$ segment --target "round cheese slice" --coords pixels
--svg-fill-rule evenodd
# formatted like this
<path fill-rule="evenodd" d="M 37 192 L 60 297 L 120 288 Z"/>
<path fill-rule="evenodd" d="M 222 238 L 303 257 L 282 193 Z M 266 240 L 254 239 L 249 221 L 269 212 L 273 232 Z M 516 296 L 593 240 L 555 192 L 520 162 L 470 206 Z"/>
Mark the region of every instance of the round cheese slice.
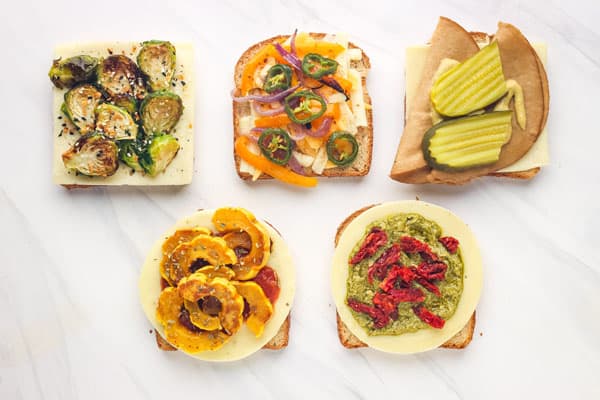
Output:
<path fill-rule="evenodd" d="M 421 201 L 397 201 L 374 206 L 359 215 L 347 225 L 340 237 L 334 254 L 331 279 L 332 291 L 338 313 L 342 321 L 355 336 L 370 347 L 384 352 L 409 354 L 430 350 L 440 346 L 463 328 L 471 317 L 479 300 L 483 284 L 481 255 L 474 235 L 465 223 L 447 209 Z M 442 235 L 452 236 L 459 240 L 464 267 L 463 281 L 464 285 L 463 292 L 454 315 L 447 321 L 442 329 L 426 328 L 415 332 L 398 335 L 389 335 L 371 336 L 358 324 L 346 303 L 347 285 L 349 266 L 348 262 L 350 253 L 363 236 L 366 228 L 370 223 L 398 213 L 416 213 L 437 223 L 442 229 Z"/>
<path fill-rule="evenodd" d="M 262 223 L 268 231 L 272 241 L 271 252 L 267 265 L 275 270 L 278 276 L 281 291 L 278 299 L 274 305 L 274 312 L 270 320 L 266 323 L 263 334 L 258 338 L 243 324 L 241 329 L 231 337 L 227 343 L 217 350 L 193 354 L 185 353 L 195 358 L 210 361 L 234 361 L 247 357 L 260 349 L 275 336 L 290 312 L 295 292 L 295 270 L 288 247 L 279 233 L 267 223 Z M 146 258 L 139 281 L 140 300 L 145 314 L 158 333 L 164 338 L 166 337 L 163 327 L 156 319 L 156 310 L 161 290 L 159 265 L 162 258 L 162 245 L 165 239 L 172 235 L 176 230 L 203 227 L 216 231 L 211 220 L 215 210 L 202 210 L 178 222 L 157 241 Z"/>

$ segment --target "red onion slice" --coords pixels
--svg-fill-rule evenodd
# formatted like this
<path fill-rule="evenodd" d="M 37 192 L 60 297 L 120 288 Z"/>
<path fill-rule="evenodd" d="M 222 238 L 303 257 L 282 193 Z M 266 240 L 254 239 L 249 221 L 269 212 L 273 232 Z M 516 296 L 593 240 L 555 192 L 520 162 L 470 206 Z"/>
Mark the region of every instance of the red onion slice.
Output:
<path fill-rule="evenodd" d="M 333 118 L 325 118 L 319 127 L 316 131 L 314 131 L 310 129 L 305 129 L 306 134 L 312 137 L 319 138 L 320 138 L 326 135 L 329 131 L 333 122 Z"/>
<path fill-rule="evenodd" d="M 256 95 L 240 96 L 235 96 L 236 89 L 232 90 L 231 94 L 233 101 L 242 103 L 244 102 L 255 101 L 263 103 L 270 103 L 282 100 L 283 99 L 292 93 L 300 87 L 300 85 L 296 85 L 285 90 L 271 95 L 263 96 Z"/>
<path fill-rule="evenodd" d="M 292 154 L 289 160 L 288 161 L 288 165 L 292 171 L 298 174 L 307 176 L 307 174 L 304 167 L 300 164 L 293 154 Z"/>
<path fill-rule="evenodd" d="M 281 105 L 275 108 L 265 109 L 258 104 L 258 102 L 254 102 L 253 101 L 252 106 L 256 114 L 260 116 L 272 116 L 280 114 L 284 112 L 285 110 L 283 105 Z"/>
<path fill-rule="evenodd" d="M 274 46 L 276 49 L 284 59 L 286 61 L 293 67 L 301 73 L 302 71 L 301 65 L 301 61 L 297 56 L 292 54 L 283 48 L 280 43 L 274 43 Z"/>

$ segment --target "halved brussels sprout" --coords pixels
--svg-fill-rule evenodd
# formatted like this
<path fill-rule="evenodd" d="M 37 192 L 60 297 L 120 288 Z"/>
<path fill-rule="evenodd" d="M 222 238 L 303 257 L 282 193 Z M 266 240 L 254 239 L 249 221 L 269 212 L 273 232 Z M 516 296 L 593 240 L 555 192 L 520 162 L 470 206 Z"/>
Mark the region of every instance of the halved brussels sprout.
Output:
<path fill-rule="evenodd" d="M 118 158 L 122 161 L 128 166 L 134 170 L 138 172 L 143 172 L 144 170 L 140 164 L 139 160 L 140 154 L 143 154 L 145 150 L 143 141 L 131 140 L 121 140 L 117 142 L 118 148 Z"/>
<path fill-rule="evenodd" d="M 140 69 L 145 76 L 148 84 L 152 91 L 164 90 L 169 89 L 173 77 L 175 72 L 176 64 L 176 49 L 170 42 L 166 41 L 153 40 L 142 43 L 142 47 L 137 57 L 137 62 Z"/>
<path fill-rule="evenodd" d="M 105 177 L 113 175 L 116 171 L 118 167 L 118 150 L 115 142 L 98 133 L 91 133 L 91 134 L 83 136 L 77 140 L 71 148 L 62 155 L 63 162 L 66 168 L 71 169 L 88 176 L 98 176 Z"/>
<path fill-rule="evenodd" d="M 168 133 L 175 126 L 182 114 L 183 110 L 182 100 L 178 95 L 168 91 L 160 91 L 149 94 L 143 101 L 140 107 L 140 113 L 143 127 L 146 134 L 159 134 Z"/>
<path fill-rule="evenodd" d="M 163 134 L 151 138 L 148 146 L 144 154 L 140 156 L 139 163 L 150 176 L 155 176 L 164 171 L 176 155 L 180 147 L 178 141 L 172 136 L 168 134 Z"/>
<path fill-rule="evenodd" d="M 97 106 L 95 110 L 96 120 L 96 131 L 103 133 L 107 137 L 117 140 L 128 139 L 136 139 L 138 132 L 138 127 L 129 113 L 124 109 L 112 104 L 104 103 Z"/>
<path fill-rule="evenodd" d="M 82 84 L 71 89 L 65 93 L 63 105 L 61 109 L 76 127 L 82 135 L 93 131 L 95 127 L 95 115 L 94 111 L 102 100 L 102 93 L 94 85 L 88 84 Z"/>
<path fill-rule="evenodd" d="M 135 97 L 127 95 L 119 95 L 115 96 L 111 99 L 113 104 L 120 107 L 124 109 L 135 118 L 135 114 L 137 113 L 138 107 L 138 102 Z"/>
<path fill-rule="evenodd" d="M 112 55 L 101 61 L 97 69 L 97 82 L 106 92 L 108 96 L 112 98 L 121 95 L 129 95 L 141 100 L 145 95 L 145 90 L 143 80 L 140 72 L 134 61 L 123 55 Z"/>
<path fill-rule="evenodd" d="M 97 58 L 87 55 L 79 55 L 62 60 L 60 59 L 54 60 L 52 66 L 49 71 L 48 76 L 56 87 L 60 89 L 70 88 L 79 83 L 88 82 L 93 80 L 98 62 Z"/>

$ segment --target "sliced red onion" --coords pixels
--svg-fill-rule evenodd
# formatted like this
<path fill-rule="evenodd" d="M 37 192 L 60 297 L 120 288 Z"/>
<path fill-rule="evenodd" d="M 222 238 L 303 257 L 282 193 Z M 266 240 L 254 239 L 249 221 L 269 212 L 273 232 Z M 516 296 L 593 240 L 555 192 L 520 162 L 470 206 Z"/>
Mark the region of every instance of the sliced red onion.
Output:
<path fill-rule="evenodd" d="M 296 90 L 300 87 L 300 85 L 296 85 L 285 90 L 277 93 L 265 96 L 254 95 L 242 96 L 235 96 L 235 89 L 232 90 L 231 94 L 233 101 L 242 103 L 244 102 L 255 101 L 263 103 L 272 103 L 283 99 Z"/>
<path fill-rule="evenodd" d="M 325 136 L 329 131 L 333 122 L 333 118 L 325 118 L 319 127 L 316 131 L 312 131 L 311 129 L 305 129 L 306 134 L 312 137 L 319 138 Z"/>
<path fill-rule="evenodd" d="M 291 138 L 295 141 L 298 141 L 303 139 L 307 136 L 306 131 L 305 133 L 306 129 L 304 126 L 298 124 L 292 123 L 290 126 L 289 134 Z"/>
<path fill-rule="evenodd" d="M 303 175 L 307 175 L 305 169 L 298 161 L 293 154 L 292 154 L 289 160 L 288 161 L 288 165 L 292 171 L 298 174 Z"/>
<path fill-rule="evenodd" d="M 291 53 L 292 55 L 297 57 L 297 55 L 295 41 L 297 33 L 297 28 L 292 35 L 290 41 L 290 47 Z"/>
<path fill-rule="evenodd" d="M 302 71 L 301 64 L 301 60 L 296 56 L 292 54 L 283 48 L 280 43 L 274 43 L 274 45 L 276 49 L 284 59 L 286 61 L 293 67 L 301 73 Z"/>
<path fill-rule="evenodd" d="M 283 105 L 277 106 L 279 107 L 273 108 L 265 109 L 258 104 L 258 102 L 253 102 L 252 106 L 256 114 L 262 116 L 272 116 L 277 115 L 283 113 L 285 109 Z"/>

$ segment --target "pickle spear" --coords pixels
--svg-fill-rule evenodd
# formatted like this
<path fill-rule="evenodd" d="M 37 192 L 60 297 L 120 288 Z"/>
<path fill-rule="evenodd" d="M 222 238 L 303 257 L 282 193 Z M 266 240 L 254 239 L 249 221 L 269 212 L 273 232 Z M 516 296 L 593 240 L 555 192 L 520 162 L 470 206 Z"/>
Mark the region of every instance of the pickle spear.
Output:
<path fill-rule="evenodd" d="M 445 121 L 431 127 L 424 136 L 422 146 L 424 157 L 431 168 L 451 172 L 492 164 L 499 159 L 502 146 L 510 140 L 511 132 L 512 111 L 500 111 Z"/>
<path fill-rule="evenodd" d="M 506 83 L 502 68 L 502 65 L 498 45 L 495 41 L 490 44 L 462 63 L 450 69 L 439 77 L 434 83 L 430 95 L 433 107 L 440 115 L 451 117 L 463 116 L 487 106 L 501 98 L 507 91 Z"/>

